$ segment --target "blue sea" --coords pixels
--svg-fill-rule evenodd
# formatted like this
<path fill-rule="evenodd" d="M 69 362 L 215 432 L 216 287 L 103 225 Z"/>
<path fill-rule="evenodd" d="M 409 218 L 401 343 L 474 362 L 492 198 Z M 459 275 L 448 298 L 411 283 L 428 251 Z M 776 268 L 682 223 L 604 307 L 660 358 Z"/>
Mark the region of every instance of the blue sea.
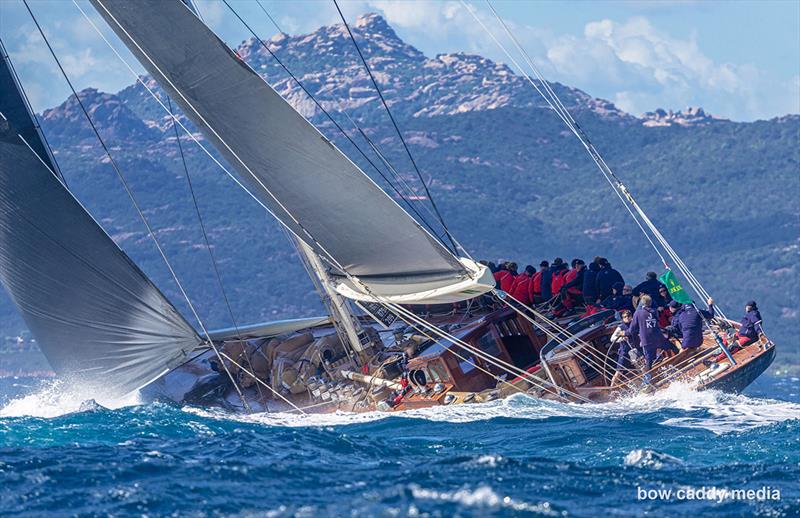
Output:
<path fill-rule="evenodd" d="M 0 378 L 0 512 L 3 516 L 82 515 L 150 516 L 475 516 L 642 516 L 800 516 L 800 379 L 762 376 L 744 395 L 689 391 L 678 385 L 663 393 L 594 406 L 545 402 L 522 396 L 481 405 L 439 408 L 398 414 L 299 416 L 281 414 L 241 415 L 161 404 L 136 405 L 134 400 L 114 403 L 115 409 L 98 408 L 80 411 L 81 395 L 63 393 L 54 381 Z"/>

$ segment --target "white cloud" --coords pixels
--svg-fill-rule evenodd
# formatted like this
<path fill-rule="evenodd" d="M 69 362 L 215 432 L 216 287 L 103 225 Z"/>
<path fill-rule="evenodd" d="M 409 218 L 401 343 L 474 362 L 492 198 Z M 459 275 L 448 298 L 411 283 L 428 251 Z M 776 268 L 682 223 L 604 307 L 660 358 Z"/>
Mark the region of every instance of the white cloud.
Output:
<path fill-rule="evenodd" d="M 769 83 L 757 67 L 750 64 L 716 63 L 700 49 L 695 36 L 684 39 L 677 38 L 656 28 L 645 17 L 634 17 L 622 23 L 606 19 L 586 24 L 582 37 L 562 36 L 549 43 L 547 57 L 560 80 L 580 87 L 597 96 L 604 92 L 622 109 L 637 114 L 659 107 L 678 109 L 705 100 L 706 108 L 721 115 L 747 119 L 770 117 L 777 113 L 797 112 L 797 102 L 792 103 L 791 95 L 773 96 L 776 89 L 791 94 L 791 85 Z M 795 88 L 795 98 L 800 94 Z"/>

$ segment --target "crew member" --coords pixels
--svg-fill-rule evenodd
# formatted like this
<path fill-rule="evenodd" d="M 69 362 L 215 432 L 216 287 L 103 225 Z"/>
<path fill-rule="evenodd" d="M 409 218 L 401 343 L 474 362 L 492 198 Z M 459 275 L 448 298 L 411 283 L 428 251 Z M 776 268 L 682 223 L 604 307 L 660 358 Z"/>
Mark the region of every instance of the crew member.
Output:
<path fill-rule="evenodd" d="M 551 294 L 555 295 L 559 293 L 564 283 L 564 277 L 566 274 L 568 269 L 566 263 L 559 257 L 555 258 L 551 267 Z"/>
<path fill-rule="evenodd" d="M 535 268 L 531 265 L 527 265 L 522 273 L 516 277 L 510 293 L 513 298 L 525 305 L 530 305 L 532 301 L 529 294 L 531 293 L 530 284 L 532 280 L 532 276 L 536 273 Z"/>
<path fill-rule="evenodd" d="M 697 349 L 703 342 L 703 316 L 707 319 L 713 318 L 714 312 L 713 299 L 709 298 L 708 301 L 709 310 L 699 310 L 693 305 L 683 305 L 674 300 L 669 305 L 669 310 L 672 314 L 672 322 L 668 329 L 669 332 L 676 336 L 681 337 L 681 348 L 684 350 L 690 350 Z"/>
<path fill-rule="evenodd" d="M 739 345 L 743 347 L 751 343 L 759 338 L 759 331 L 762 318 L 756 304 L 756 302 L 751 300 L 746 303 L 745 310 L 745 315 L 741 322 L 741 326 L 738 333 L 738 339 Z"/>
<path fill-rule="evenodd" d="M 513 274 L 508 270 L 508 263 L 503 262 L 500 266 L 497 272 L 494 273 L 494 278 L 496 282 L 496 288 L 501 290 L 506 291 L 510 288 L 513 282 L 514 278 Z"/>
<path fill-rule="evenodd" d="M 626 309 L 621 311 L 621 322 L 617 329 L 612 336 L 612 342 L 619 343 L 619 347 L 615 372 L 609 385 L 614 388 L 622 375 L 623 369 L 628 360 L 629 356 L 633 356 L 630 352 L 634 350 L 641 352 L 639 336 L 633 336 L 627 337 L 625 333 L 629 330 L 632 323 L 632 312 Z"/>
<path fill-rule="evenodd" d="M 542 278 L 544 273 L 549 267 L 549 261 L 543 260 L 540 264 L 540 270 L 533 275 L 531 282 L 529 285 L 530 289 L 530 296 L 533 303 L 536 304 L 543 302 Z"/>
<path fill-rule="evenodd" d="M 662 287 L 666 290 L 666 286 L 658 280 L 656 273 L 651 271 L 646 274 L 646 280 L 634 287 L 632 292 L 635 297 L 639 297 L 643 294 L 646 294 L 650 296 L 654 308 L 666 308 L 667 304 L 661 296 L 659 292 Z"/>
<path fill-rule="evenodd" d="M 600 305 L 605 308 L 617 311 L 622 311 L 626 310 L 630 312 L 634 312 L 634 308 L 631 294 L 624 294 L 624 286 L 622 282 L 617 282 L 612 287 L 612 295 L 601 302 Z"/>
<path fill-rule="evenodd" d="M 612 295 L 612 288 L 615 283 L 620 282 L 624 284 L 624 280 L 621 274 L 611 266 L 610 262 L 605 258 L 599 258 L 598 262 L 600 269 L 597 274 L 596 285 L 597 296 L 601 301 Z"/>
<path fill-rule="evenodd" d="M 585 270 L 583 279 L 582 292 L 583 297 L 586 304 L 596 304 L 598 300 L 597 295 L 597 288 L 596 284 L 597 274 L 599 270 L 599 265 L 593 261 L 592 261 Z"/>
<path fill-rule="evenodd" d="M 541 284 L 541 294 L 543 301 L 549 301 L 553 297 L 552 288 L 552 278 L 555 267 L 555 264 L 542 270 L 542 275 L 540 280 Z M 547 261 L 543 261 L 543 265 L 544 263 Z"/>
<path fill-rule="evenodd" d="M 629 337 L 635 336 L 639 337 L 645 360 L 645 366 L 646 372 L 651 370 L 653 364 L 657 357 L 658 351 L 664 351 L 678 353 L 678 349 L 672 342 L 667 339 L 658 325 L 656 310 L 652 306 L 652 300 L 649 294 L 642 294 L 639 303 L 639 307 L 634 314 L 631 325 L 625 335 Z M 645 380 L 649 380 L 649 374 L 646 373 Z"/>
<path fill-rule="evenodd" d="M 581 304 L 585 301 L 582 293 L 582 289 L 585 272 L 585 262 L 580 259 L 574 259 L 572 263 L 573 268 L 567 272 L 564 278 L 564 284 L 561 289 L 564 304 L 567 308 L 571 308 Z"/>

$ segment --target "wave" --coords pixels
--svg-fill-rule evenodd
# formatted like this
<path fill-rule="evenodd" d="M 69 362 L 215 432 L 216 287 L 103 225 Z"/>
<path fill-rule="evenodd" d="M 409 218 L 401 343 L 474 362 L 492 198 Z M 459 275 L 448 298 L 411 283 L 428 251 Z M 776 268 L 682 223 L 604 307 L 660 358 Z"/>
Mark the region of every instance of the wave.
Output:
<path fill-rule="evenodd" d="M 800 419 L 800 404 L 778 400 L 730 394 L 712 390 L 697 392 L 685 385 L 675 384 L 655 394 L 641 394 L 602 404 L 573 404 L 538 399 L 522 394 L 482 404 L 443 406 L 399 412 L 387 412 L 311 414 L 283 413 L 235 414 L 217 409 L 183 407 L 183 411 L 201 417 L 218 420 L 233 420 L 267 426 L 292 427 L 327 427 L 363 424 L 393 418 L 423 420 L 434 422 L 465 423 L 504 418 L 539 420 L 556 418 L 595 419 L 619 419 L 635 415 L 656 415 L 678 410 L 681 415 L 666 415 L 660 423 L 667 426 L 703 429 L 719 434 L 745 430 Z M 88 391 L 68 387 L 56 380 L 48 380 L 32 393 L 7 401 L 0 409 L 0 417 L 31 417 L 52 418 L 81 411 L 97 409 L 98 405 L 112 410 L 143 404 L 137 394 L 121 399 L 109 400 L 97 399 L 96 405 L 88 404 L 92 396 Z"/>
<path fill-rule="evenodd" d="M 135 393 L 120 399 L 107 399 L 97 396 L 96 392 L 71 385 L 69 386 L 60 380 L 48 380 L 43 383 L 33 392 L 10 400 L 4 403 L 0 411 L 0 417 L 28 417 L 53 418 L 82 411 L 93 410 L 103 407 L 111 410 L 142 404 L 139 394 Z"/>
<path fill-rule="evenodd" d="M 633 415 L 657 414 L 669 410 L 677 410 L 689 415 L 667 418 L 660 423 L 670 426 L 705 429 L 717 434 L 739 431 L 800 419 L 800 404 L 777 400 L 725 393 L 713 390 L 695 392 L 687 385 L 677 383 L 655 394 L 641 394 L 602 404 L 578 404 L 549 401 L 518 394 L 502 400 L 479 404 L 444 406 L 398 412 L 387 412 L 311 414 L 284 413 L 232 414 L 223 411 L 195 408 L 185 408 L 188 412 L 205 417 L 219 419 L 233 419 L 270 426 L 301 427 L 325 427 L 361 424 L 392 418 L 418 419 L 436 422 L 464 423 L 503 418 L 538 420 L 561 417 L 591 419 L 621 418 Z"/>

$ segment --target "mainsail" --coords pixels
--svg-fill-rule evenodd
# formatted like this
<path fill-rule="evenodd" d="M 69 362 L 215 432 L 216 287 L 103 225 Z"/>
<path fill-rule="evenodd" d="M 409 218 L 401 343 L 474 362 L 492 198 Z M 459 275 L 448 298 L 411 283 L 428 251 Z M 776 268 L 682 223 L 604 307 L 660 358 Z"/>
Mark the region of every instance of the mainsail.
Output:
<path fill-rule="evenodd" d="M 287 228 L 330 264 L 332 275 L 338 278 L 337 290 L 348 297 L 362 299 L 378 298 L 398 302 L 443 302 L 473 297 L 491 289 L 495 283 L 487 269 L 471 260 L 456 258 L 385 193 L 242 60 L 179 0 L 91 0 L 94 6 L 129 49 L 251 187 L 253 192 Z"/>
<path fill-rule="evenodd" d="M 136 390 L 187 359 L 187 354 L 201 344 L 201 339 L 173 306 L 112 240 L 73 196 L 54 172 L 55 167 L 38 134 L 6 60 L 0 61 L 0 216 L 0 280 L 19 310 L 45 356 L 56 372 L 69 380 L 102 388 L 102 394 L 113 397 Z"/>

